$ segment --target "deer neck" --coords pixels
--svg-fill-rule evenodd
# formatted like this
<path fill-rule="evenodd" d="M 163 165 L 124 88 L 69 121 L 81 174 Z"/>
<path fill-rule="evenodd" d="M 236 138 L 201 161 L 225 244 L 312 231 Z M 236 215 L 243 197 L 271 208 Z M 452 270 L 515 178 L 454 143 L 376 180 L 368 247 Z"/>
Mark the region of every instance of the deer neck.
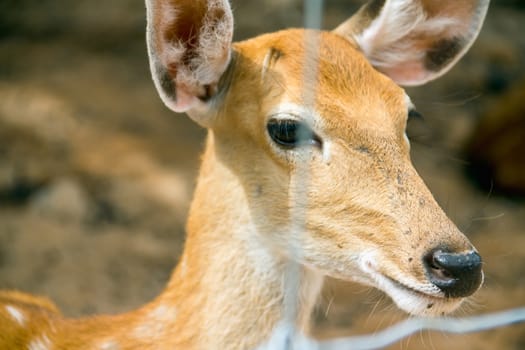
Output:
<path fill-rule="evenodd" d="M 187 228 L 188 233 L 184 252 L 165 292 L 159 299 L 178 304 L 178 316 L 182 332 L 193 332 L 186 337 L 200 341 L 195 347 L 213 345 L 217 348 L 253 348 L 268 338 L 277 324 L 287 320 L 285 309 L 291 306 L 286 304 L 288 259 L 276 253 L 260 235 L 251 217 L 246 196 L 237 176 L 218 158 L 214 146 L 213 136 L 210 132 L 198 182 L 190 212 Z M 299 276 L 294 299 L 295 320 L 289 320 L 303 331 L 307 331 L 310 315 L 322 284 L 322 278 L 319 273 L 299 266 L 295 277 Z"/>

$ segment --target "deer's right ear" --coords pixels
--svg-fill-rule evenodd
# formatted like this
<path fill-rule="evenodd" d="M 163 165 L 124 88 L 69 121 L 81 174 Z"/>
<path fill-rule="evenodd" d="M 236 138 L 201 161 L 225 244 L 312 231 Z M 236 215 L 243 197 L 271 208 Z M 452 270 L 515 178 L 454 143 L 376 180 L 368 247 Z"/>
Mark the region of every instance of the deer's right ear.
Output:
<path fill-rule="evenodd" d="M 147 16 L 147 39 L 150 67 L 155 85 L 163 102 L 171 109 L 176 112 L 187 112 L 190 117 L 202 125 L 206 126 L 210 123 L 206 118 L 210 103 L 217 91 L 219 80 L 226 70 L 231 59 L 231 47 L 233 31 L 233 16 L 228 0 L 146 0 Z"/>

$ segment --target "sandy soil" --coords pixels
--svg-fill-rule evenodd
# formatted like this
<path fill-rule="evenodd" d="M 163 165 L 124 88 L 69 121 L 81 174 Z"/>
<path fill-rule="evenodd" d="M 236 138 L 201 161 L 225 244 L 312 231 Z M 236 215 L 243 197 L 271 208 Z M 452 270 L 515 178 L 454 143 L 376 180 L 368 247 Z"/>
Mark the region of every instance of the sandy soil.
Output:
<path fill-rule="evenodd" d="M 154 297 L 162 288 L 181 251 L 184 238 L 184 222 L 195 180 L 204 132 L 184 116 L 174 115 L 161 104 L 150 80 L 144 45 L 144 13 L 142 0 L 114 1 L 96 5 L 87 1 L 46 0 L 38 4 L 28 1 L 0 5 L 0 287 L 19 289 L 48 296 L 56 302 L 66 315 L 77 316 L 98 312 L 113 313 L 131 309 Z M 458 314 L 470 315 L 525 305 L 525 202 L 519 198 L 509 198 L 475 187 L 464 173 L 468 163 L 463 150 L 480 118 L 524 76 L 525 49 L 525 12 L 519 2 L 502 2 L 491 8 L 486 26 L 472 50 L 446 77 L 423 88 L 408 90 L 426 121 L 409 126 L 413 147 L 412 156 L 416 167 L 440 203 L 455 222 L 466 232 L 483 256 L 486 276 L 484 287 Z M 316 315 L 315 333 L 321 337 L 377 331 L 405 317 L 380 293 L 361 286 L 329 280 Z M 391 349 L 525 349 L 525 325 L 516 325 L 497 330 L 461 336 L 423 332 L 395 345 Z M 275 29 L 301 25 L 301 7 L 297 0 L 233 1 L 236 15 L 236 37 L 240 39 Z M 326 5 L 325 28 L 332 28 L 352 13 L 358 1 L 333 0 Z M 524 151 L 516 162 L 525 162 Z"/>

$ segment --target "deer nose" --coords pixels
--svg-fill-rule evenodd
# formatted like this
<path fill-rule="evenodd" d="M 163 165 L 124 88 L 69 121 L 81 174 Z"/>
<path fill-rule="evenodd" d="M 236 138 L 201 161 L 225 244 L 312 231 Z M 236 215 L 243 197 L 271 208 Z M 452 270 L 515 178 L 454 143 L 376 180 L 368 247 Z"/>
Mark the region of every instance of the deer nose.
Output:
<path fill-rule="evenodd" d="M 424 263 L 428 279 L 435 285 L 443 291 L 446 297 L 465 297 L 470 295 L 478 289 L 482 281 L 483 276 L 481 267 L 482 263 L 481 257 L 477 252 L 473 251 L 465 253 L 451 253 L 439 249 L 430 252 L 424 258 Z"/>

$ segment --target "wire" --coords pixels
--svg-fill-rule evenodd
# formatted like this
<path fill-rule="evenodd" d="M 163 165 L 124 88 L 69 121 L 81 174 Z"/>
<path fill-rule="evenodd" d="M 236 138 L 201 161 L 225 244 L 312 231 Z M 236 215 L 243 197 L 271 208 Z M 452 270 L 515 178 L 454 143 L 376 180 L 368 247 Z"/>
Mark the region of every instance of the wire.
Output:
<path fill-rule="evenodd" d="M 482 331 L 525 322 L 525 307 L 495 313 L 463 318 L 414 318 L 408 319 L 375 334 L 342 338 L 318 342 L 311 342 L 317 346 L 312 349 L 327 350 L 337 349 L 340 350 L 348 349 L 357 350 L 378 349 L 394 343 L 410 335 L 423 330 L 439 331 L 449 333 L 462 334 Z"/>
<path fill-rule="evenodd" d="M 425 330 L 438 331 L 447 333 L 462 334 L 484 331 L 525 322 L 525 307 L 499 312 L 463 318 L 411 318 L 376 333 L 358 336 L 353 336 L 320 341 L 308 338 L 301 334 L 293 334 L 294 329 L 283 325 L 277 327 L 269 342 L 258 348 L 258 350 L 365 350 L 380 349 L 397 342 L 417 332 Z"/>
<path fill-rule="evenodd" d="M 294 329 L 299 313 L 301 274 L 302 267 L 299 262 L 303 254 L 300 243 L 303 237 L 308 197 L 309 175 L 309 165 L 307 161 L 299 163 L 295 174 L 294 185 L 290 193 L 293 198 L 294 205 L 290 212 L 290 228 L 289 233 L 291 242 L 288 248 L 288 252 L 292 258 L 288 261 L 284 275 L 284 292 L 283 301 L 285 322 L 290 329 Z M 315 101 L 317 81 L 319 45 L 320 40 L 318 31 L 321 27 L 323 4 L 323 0 L 305 0 L 305 27 L 314 30 L 306 32 L 305 41 L 305 67 L 303 73 L 303 82 L 302 101 L 307 110 L 313 108 Z M 311 124 L 310 115 L 304 115 L 306 124 Z M 300 138 L 307 135 L 299 135 Z"/>

